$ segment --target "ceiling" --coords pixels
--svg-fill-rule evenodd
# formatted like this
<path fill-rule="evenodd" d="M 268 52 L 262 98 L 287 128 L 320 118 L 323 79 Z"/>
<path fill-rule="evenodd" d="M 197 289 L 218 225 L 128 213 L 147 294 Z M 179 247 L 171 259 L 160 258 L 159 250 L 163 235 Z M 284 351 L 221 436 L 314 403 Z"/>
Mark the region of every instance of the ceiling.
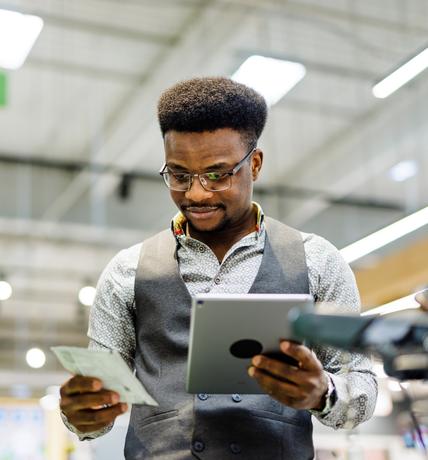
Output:
<path fill-rule="evenodd" d="M 164 155 L 156 117 L 156 105 L 160 92 L 180 79 L 204 75 L 231 75 L 247 56 L 255 53 L 298 61 L 306 65 L 307 76 L 270 111 L 268 123 L 260 143 L 266 155 L 262 176 L 256 187 L 256 197 L 267 213 L 307 232 L 320 233 L 340 248 L 428 204 L 428 70 L 386 100 L 375 99 L 370 91 L 373 84 L 428 43 L 428 3 L 424 0 L 401 1 L 341 0 L 241 0 L 75 0 L 71 2 L 56 0 L 0 0 L 0 7 L 41 16 L 46 24 L 25 65 L 20 70 L 7 72 L 9 86 L 7 106 L 0 108 L 0 271 L 14 286 L 14 297 L 0 304 L 0 373 L 12 370 L 25 372 L 24 352 L 31 345 L 85 344 L 87 311 L 77 302 L 77 292 L 84 283 L 95 283 L 103 267 L 114 253 L 165 227 L 175 211 L 158 173 Z M 391 180 L 387 171 L 401 160 L 416 160 L 419 167 L 418 175 L 400 184 Z M 45 371 L 59 371 L 53 356 L 49 355 Z M 417 237 L 428 237 L 427 227 Z"/>

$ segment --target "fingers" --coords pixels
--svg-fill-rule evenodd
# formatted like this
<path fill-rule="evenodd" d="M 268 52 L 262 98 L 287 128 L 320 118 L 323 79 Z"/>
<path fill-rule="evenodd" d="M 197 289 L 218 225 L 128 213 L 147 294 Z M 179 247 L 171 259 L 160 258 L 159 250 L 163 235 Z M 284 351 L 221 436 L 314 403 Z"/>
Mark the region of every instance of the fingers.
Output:
<path fill-rule="evenodd" d="M 75 394 L 93 392 L 99 392 L 102 388 L 102 383 L 100 379 L 78 375 L 76 375 L 70 379 L 61 387 L 60 391 L 61 397 Z"/>
<path fill-rule="evenodd" d="M 318 359 L 313 352 L 303 345 L 287 341 L 281 341 L 280 348 L 283 353 L 295 359 L 299 363 L 299 368 L 281 361 L 264 355 L 258 355 L 253 358 L 252 365 L 248 371 L 249 375 L 257 380 L 262 389 L 272 397 L 284 404 L 297 409 L 309 409 L 319 407 L 322 401 L 322 398 L 328 388 L 328 381 L 322 366 Z"/>
<path fill-rule="evenodd" d="M 117 393 L 107 390 L 102 390 L 95 393 L 89 393 L 73 395 L 64 396 L 61 398 L 60 405 L 62 411 L 65 412 L 70 408 L 75 411 L 86 409 L 92 409 L 106 405 L 114 405 L 120 402 L 120 397 Z"/>
<path fill-rule="evenodd" d="M 111 424 L 115 419 L 115 418 L 123 413 L 127 410 L 127 405 L 123 403 L 119 403 L 110 407 L 96 410 L 88 409 L 70 413 L 67 417 L 67 420 L 82 433 L 98 430 Z"/>
<path fill-rule="evenodd" d="M 280 348 L 282 352 L 296 359 L 299 363 L 299 368 L 303 370 L 314 371 L 322 371 L 322 365 L 317 358 L 313 352 L 309 349 L 306 346 L 289 341 L 285 340 L 280 342 Z"/>
<path fill-rule="evenodd" d="M 301 392 L 298 386 L 290 382 L 279 380 L 273 376 L 268 374 L 257 368 L 251 368 L 252 375 L 264 389 L 268 394 L 277 394 L 281 393 L 290 397 L 296 398 L 301 396 Z"/>
<path fill-rule="evenodd" d="M 96 431 L 109 425 L 114 421 L 117 416 L 123 413 L 127 410 L 127 404 L 120 403 L 120 395 L 113 391 L 103 389 L 101 381 L 96 378 L 80 376 L 74 376 L 62 386 L 60 391 L 61 395 L 60 408 L 67 418 L 68 422 L 81 432 L 86 433 Z"/>
<path fill-rule="evenodd" d="M 249 368 L 249 374 L 256 379 L 258 383 L 265 392 L 266 393 L 278 400 L 282 403 L 295 408 L 300 408 L 299 403 L 304 397 L 301 388 L 291 383 L 279 380 L 261 370 L 254 367 Z"/>
<path fill-rule="evenodd" d="M 315 372 L 299 371 L 302 377 L 300 383 L 291 382 L 287 380 L 283 380 L 283 377 L 278 377 L 267 372 L 263 369 L 251 366 L 248 371 L 249 375 L 255 379 L 264 391 L 272 397 L 280 402 L 296 409 L 308 409 L 319 408 L 322 402 L 322 399 L 328 389 L 328 382 L 327 377 L 323 370 L 321 373 Z"/>
<path fill-rule="evenodd" d="M 252 363 L 258 370 L 262 370 L 270 374 L 275 377 L 285 381 L 289 381 L 293 383 L 300 383 L 302 380 L 302 370 L 291 365 L 278 361 L 274 359 L 268 358 L 262 355 L 257 355 L 252 359 Z"/>

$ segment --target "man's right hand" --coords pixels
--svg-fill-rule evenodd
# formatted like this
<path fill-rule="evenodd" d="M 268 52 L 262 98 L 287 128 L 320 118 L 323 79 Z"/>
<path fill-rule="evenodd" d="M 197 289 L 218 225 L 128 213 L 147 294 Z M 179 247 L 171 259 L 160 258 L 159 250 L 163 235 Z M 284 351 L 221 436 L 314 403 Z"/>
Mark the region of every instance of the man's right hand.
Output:
<path fill-rule="evenodd" d="M 67 418 L 68 422 L 76 428 L 79 432 L 86 433 L 97 431 L 110 425 L 116 417 L 127 411 L 127 403 L 119 403 L 119 396 L 116 392 L 104 389 L 101 381 L 97 378 L 87 377 L 76 375 L 66 382 L 60 389 L 60 408 Z"/>

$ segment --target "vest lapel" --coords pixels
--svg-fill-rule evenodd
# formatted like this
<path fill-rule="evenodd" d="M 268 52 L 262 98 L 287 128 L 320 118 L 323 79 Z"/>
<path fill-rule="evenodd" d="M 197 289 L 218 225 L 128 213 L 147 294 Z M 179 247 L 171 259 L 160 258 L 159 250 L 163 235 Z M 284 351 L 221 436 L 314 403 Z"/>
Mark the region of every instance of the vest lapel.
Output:
<path fill-rule="evenodd" d="M 266 238 L 264 251 L 260 268 L 249 293 L 290 293 L 309 294 L 309 285 L 305 254 L 303 243 L 300 232 L 266 216 L 265 220 L 266 230 Z"/>
<path fill-rule="evenodd" d="M 191 297 L 187 288 L 180 274 L 177 259 L 177 249 L 176 241 L 170 229 L 168 229 L 153 237 L 147 240 L 143 243 L 135 281 L 135 294 L 137 299 L 145 293 L 140 291 L 144 285 L 140 281 L 144 279 L 147 284 L 143 287 L 147 292 L 147 287 L 156 287 L 150 285 L 151 281 L 156 284 L 160 279 L 169 293 L 174 293 L 177 297 L 186 301 L 190 307 Z"/>

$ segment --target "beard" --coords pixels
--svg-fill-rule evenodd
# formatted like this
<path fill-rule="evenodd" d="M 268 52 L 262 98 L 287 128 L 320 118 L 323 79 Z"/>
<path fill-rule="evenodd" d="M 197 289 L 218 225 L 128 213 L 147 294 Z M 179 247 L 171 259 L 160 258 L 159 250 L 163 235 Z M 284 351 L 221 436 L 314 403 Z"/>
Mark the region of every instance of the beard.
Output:
<path fill-rule="evenodd" d="M 209 203 L 186 203 L 186 204 L 179 206 L 179 208 L 186 218 L 190 230 L 193 229 L 199 233 L 212 233 L 219 232 L 225 229 L 229 223 L 230 219 L 227 215 L 226 208 L 223 203 L 207 204 Z M 201 223 L 197 221 L 192 222 L 192 218 L 188 215 L 188 208 L 202 208 L 206 207 L 208 208 L 215 207 L 219 209 L 223 215 L 220 221 L 214 223 L 210 226 L 206 223 Z"/>
<path fill-rule="evenodd" d="M 230 220 L 227 216 L 221 220 L 221 221 L 214 225 L 210 227 L 201 228 L 196 224 L 195 226 L 188 218 L 187 223 L 188 225 L 190 230 L 194 230 L 199 233 L 214 233 L 221 232 L 227 228 L 230 224 Z"/>

